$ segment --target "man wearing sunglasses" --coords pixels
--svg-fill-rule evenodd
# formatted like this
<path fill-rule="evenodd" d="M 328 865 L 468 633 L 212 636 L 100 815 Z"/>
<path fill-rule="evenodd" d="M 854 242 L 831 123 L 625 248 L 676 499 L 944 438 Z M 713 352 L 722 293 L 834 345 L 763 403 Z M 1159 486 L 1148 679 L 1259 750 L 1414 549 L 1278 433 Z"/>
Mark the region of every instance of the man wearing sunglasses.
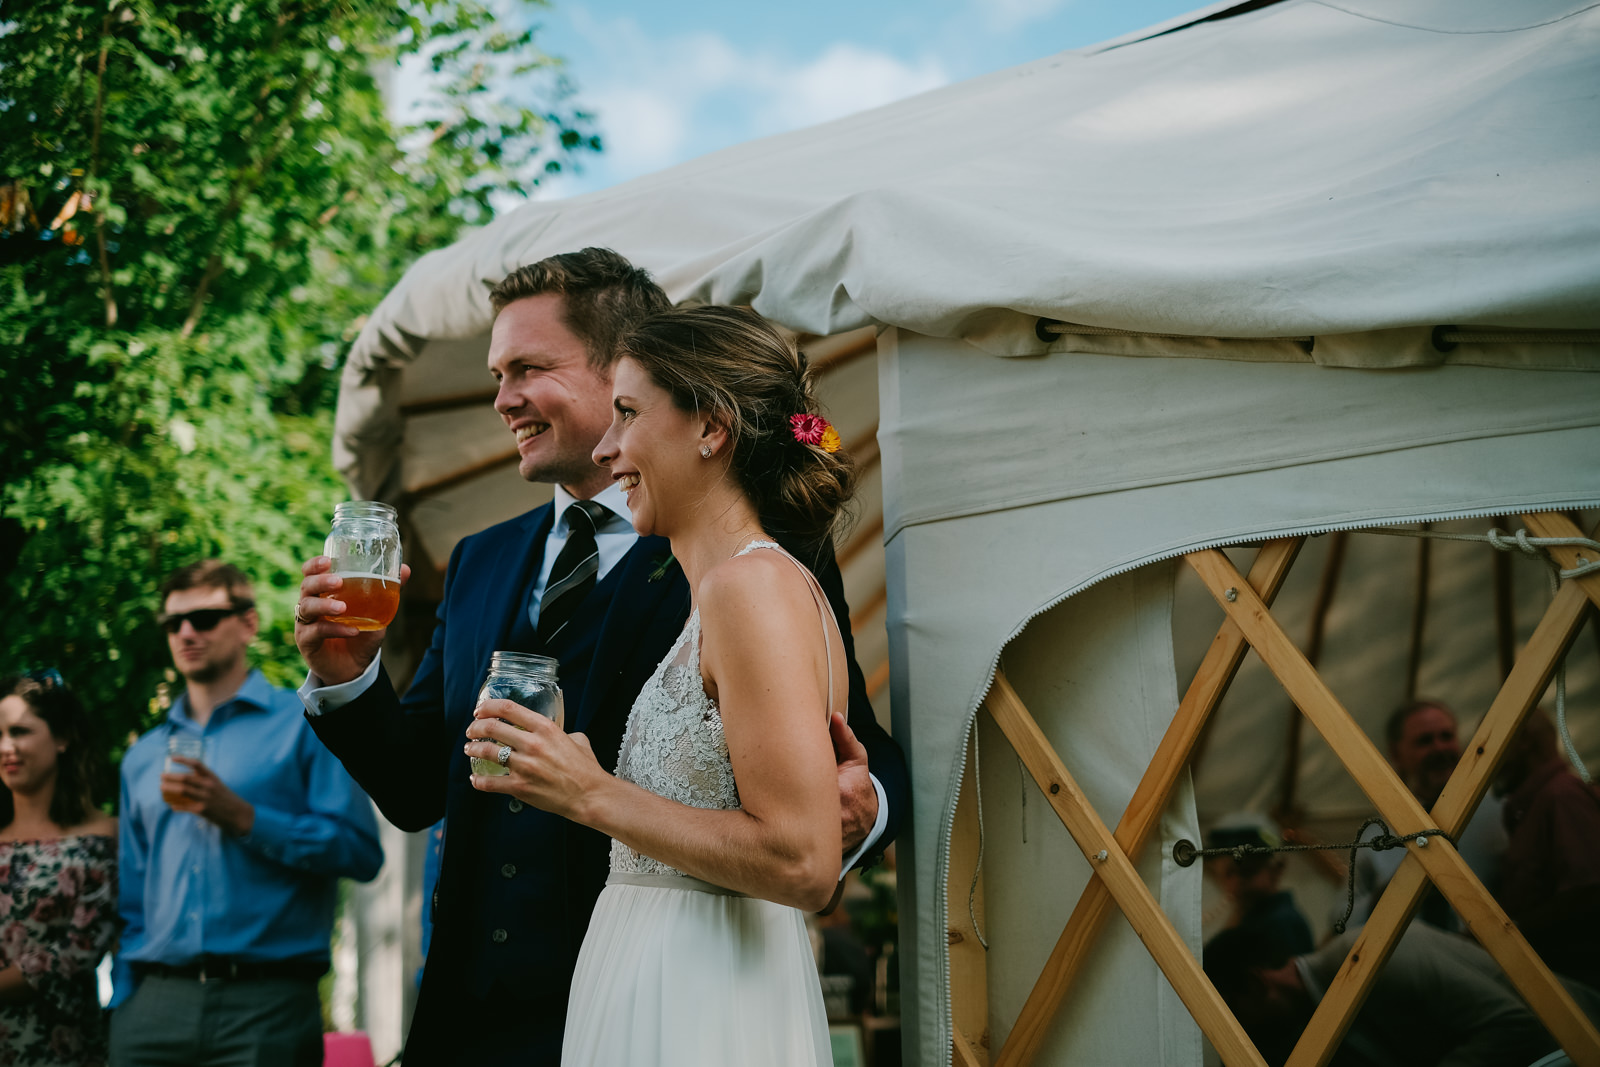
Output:
<path fill-rule="evenodd" d="M 125 926 L 111 1044 L 112 1065 L 261 1063 L 322 1064 L 322 1027 L 316 980 L 326 971 L 338 878 L 373 879 L 383 858 L 371 802 L 307 726 L 297 694 L 273 687 L 248 663 L 247 650 L 259 627 L 249 580 L 237 567 L 204 560 L 175 572 L 162 587 L 161 627 L 187 690 L 173 704 L 166 719 L 131 747 L 122 764 L 120 839 L 120 909 Z"/>

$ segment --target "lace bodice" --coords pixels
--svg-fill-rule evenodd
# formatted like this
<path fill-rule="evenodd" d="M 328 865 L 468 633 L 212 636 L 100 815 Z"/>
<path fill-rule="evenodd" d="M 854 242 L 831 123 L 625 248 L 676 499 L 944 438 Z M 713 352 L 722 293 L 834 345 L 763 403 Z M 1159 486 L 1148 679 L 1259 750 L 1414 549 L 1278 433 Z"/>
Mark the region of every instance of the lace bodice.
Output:
<path fill-rule="evenodd" d="M 699 809 L 738 810 L 740 802 L 718 705 L 704 690 L 701 674 L 701 620 L 696 607 L 674 645 L 641 690 L 631 709 L 614 774 L 655 794 Z M 676 868 L 644 855 L 613 838 L 611 849 L 611 870 L 633 874 L 683 875 Z M 826 627 L 834 624 L 825 597 L 807 570 L 775 542 L 756 539 L 735 555 L 741 556 L 761 548 L 779 551 L 806 575 Z M 832 693 L 834 674 L 831 653 L 828 668 L 828 691 Z"/>
<path fill-rule="evenodd" d="M 698 607 L 691 614 L 679 638 L 642 689 L 631 710 L 614 774 L 658 795 L 698 808 L 736 810 L 740 804 L 719 710 L 703 686 L 700 667 L 701 628 Z M 611 870 L 630 873 L 682 874 L 671 867 L 612 840 Z M 757 540 L 746 546 L 739 555 L 777 544 Z"/>

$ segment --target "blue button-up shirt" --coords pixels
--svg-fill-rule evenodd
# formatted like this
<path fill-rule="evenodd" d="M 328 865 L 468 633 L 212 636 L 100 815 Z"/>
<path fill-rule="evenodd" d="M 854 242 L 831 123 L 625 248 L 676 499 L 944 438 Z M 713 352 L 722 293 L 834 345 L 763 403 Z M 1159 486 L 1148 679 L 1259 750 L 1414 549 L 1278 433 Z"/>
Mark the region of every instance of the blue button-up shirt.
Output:
<path fill-rule="evenodd" d="M 270 686 L 259 671 L 252 671 L 239 693 L 214 709 L 203 729 L 189 717 L 186 698 L 179 697 L 165 722 L 142 737 L 125 755 L 121 773 L 120 862 L 120 912 L 126 924 L 121 940 L 121 958 L 127 961 L 182 965 L 210 955 L 249 960 L 328 960 L 339 876 L 371 881 L 383 860 L 371 801 L 307 726 L 297 694 Z M 255 807 L 254 825 L 247 835 L 234 837 L 198 815 L 174 811 L 163 800 L 158 787 L 171 733 L 196 735 L 204 742 L 203 762 L 232 790 Z"/>

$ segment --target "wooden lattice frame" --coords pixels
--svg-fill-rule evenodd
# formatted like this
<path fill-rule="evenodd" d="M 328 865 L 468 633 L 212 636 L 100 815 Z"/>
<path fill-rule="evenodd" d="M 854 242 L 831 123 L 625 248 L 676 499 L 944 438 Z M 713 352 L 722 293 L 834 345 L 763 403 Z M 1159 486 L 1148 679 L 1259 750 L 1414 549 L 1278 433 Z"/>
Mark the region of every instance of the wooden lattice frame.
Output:
<path fill-rule="evenodd" d="M 1582 624 L 1589 601 L 1600 607 L 1600 574 L 1564 582 L 1491 704 L 1431 814 L 1424 810 L 1272 615 L 1269 609 L 1303 541 L 1292 537 L 1263 545 L 1245 578 L 1219 550 L 1203 550 L 1184 557 L 1227 614 L 1114 833 L 1105 826 L 1001 671 L 984 704 L 1087 859 L 1093 873 L 993 1066 L 1024 1067 L 1032 1062 L 1052 1020 L 1115 904 L 1124 915 L 1228 1067 L 1264 1062 L 1134 868 L 1202 734 L 1249 648 L 1254 650 L 1323 737 L 1396 835 L 1436 828 L 1453 837 L 1467 825 L 1512 738 L 1544 690 Z M 1431 881 L 1456 910 L 1578 1067 L 1600 1067 L 1600 1031 L 1588 1020 L 1445 837 L 1407 844 L 1407 853 L 1321 1001 L 1289 1060 L 1290 1067 L 1324 1067 L 1332 1057 Z M 963 1067 L 980 1067 L 990 1061 L 984 971 L 979 947 L 951 916 L 952 1061 Z M 1535 537 L 1579 537 L 1582 532 L 1561 513 L 1539 513 L 1522 517 Z M 975 824 L 960 807 L 953 827 L 951 881 L 953 886 Z M 1564 568 L 1579 563 L 1576 549 L 1557 547 L 1551 553 Z"/>

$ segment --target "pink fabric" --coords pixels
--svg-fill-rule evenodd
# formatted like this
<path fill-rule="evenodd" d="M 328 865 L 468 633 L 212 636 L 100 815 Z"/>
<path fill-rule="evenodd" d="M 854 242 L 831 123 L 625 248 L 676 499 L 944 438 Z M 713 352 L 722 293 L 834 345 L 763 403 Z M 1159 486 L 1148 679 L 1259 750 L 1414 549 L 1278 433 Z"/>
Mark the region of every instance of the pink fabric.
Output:
<path fill-rule="evenodd" d="M 324 1046 L 325 1052 L 324 1067 L 375 1067 L 375 1061 L 368 1036 L 363 1032 L 328 1032 L 324 1034 Z"/>

